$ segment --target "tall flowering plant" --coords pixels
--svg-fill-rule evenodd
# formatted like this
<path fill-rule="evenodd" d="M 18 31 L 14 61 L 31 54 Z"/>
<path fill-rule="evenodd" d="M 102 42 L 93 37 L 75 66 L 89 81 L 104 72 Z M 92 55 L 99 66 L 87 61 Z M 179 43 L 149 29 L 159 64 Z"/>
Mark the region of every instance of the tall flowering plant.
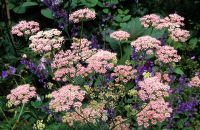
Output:
<path fill-rule="evenodd" d="M 171 42 L 163 44 L 161 40 L 155 37 L 150 34 L 135 38 L 130 32 L 121 29 L 110 33 L 109 37 L 117 43 L 119 43 L 120 53 L 113 52 L 110 49 L 94 48 L 91 41 L 83 36 L 83 24 L 89 20 L 95 19 L 96 15 L 95 11 L 86 8 L 72 12 L 69 16 L 69 21 L 75 24 L 82 23 L 81 32 L 79 37 L 74 37 L 69 49 L 62 49 L 65 39 L 61 31 L 55 29 L 39 31 L 39 25 L 33 22 L 21 22 L 12 28 L 12 33 L 19 36 L 28 35 L 30 41 L 29 48 L 43 60 L 46 58 L 45 65 L 42 61 L 38 67 L 43 69 L 36 69 L 34 64 L 28 61 L 27 58 L 22 58 L 22 64 L 26 65 L 33 73 L 42 78 L 42 82 L 46 85 L 45 92 L 38 91 L 42 88 L 33 87 L 29 84 L 19 85 L 14 89 L 7 96 L 7 107 L 15 109 L 22 104 L 23 105 L 16 121 L 11 128 L 15 129 L 23 112 L 25 107 L 31 104 L 32 109 L 45 112 L 47 115 L 47 121 L 44 116 L 36 118 L 35 124 L 31 124 L 34 129 L 44 129 L 46 124 L 50 121 L 55 120 L 66 127 L 75 128 L 77 123 L 83 125 L 87 125 L 91 128 L 95 125 L 99 126 L 104 125 L 107 129 L 114 130 L 129 130 L 135 126 L 140 129 L 154 127 L 156 124 L 164 122 L 170 118 L 173 112 L 173 108 L 169 101 L 170 96 L 173 94 L 172 87 L 171 71 L 182 58 Z M 162 19 L 158 15 L 150 14 L 140 18 L 141 25 L 145 28 L 150 27 L 153 31 L 165 29 L 167 37 L 175 42 L 186 42 L 189 35 L 189 31 L 181 29 L 184 25 L 184 18 L 176 14 L 172 14 Z M 199 76 L 194 76 L 189 83 L 189 87 L 199 88 Z M 124 43 L 129 45 L 128 51 L 132 50 L 132 54 L 126 55 L 127 52 L 123 50 Z M 44 71 L 50 73 L 49 79 L 46 78 L 48 73 L 42 73 L 47 67 L 50 68 L 49 71 Z M 125 54 L 127 60 L 121 62 Z M 25 28 L 21 24 L 27 25 Z"/>

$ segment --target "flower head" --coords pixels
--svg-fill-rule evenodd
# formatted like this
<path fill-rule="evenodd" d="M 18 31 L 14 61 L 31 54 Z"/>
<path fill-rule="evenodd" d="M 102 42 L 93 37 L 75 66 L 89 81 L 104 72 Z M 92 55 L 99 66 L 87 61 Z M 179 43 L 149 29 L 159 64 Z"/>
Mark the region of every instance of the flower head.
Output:
<path fill-rule="evenodd" d="M 82 104 L 81 102 L 83 101 L 85 93 L 85 91 L 81 90 L 79 86 L 75 86 L 71 84 L 64 86 L 58 90 L 51 93 L 52 99 L 49 104 L 49 108 L 55 111 L 56 112 L 67 111 L 71 109 L 71 107 L 76 108 L 80 108 Z"/>
<path fill-rule="evenodd" d="M 165 63 L 178 62 L 181 58 L 177 53 L 177 49 L 176 51 L 173 47 L 166 45 L 161 47 L 156 51 L 156 55 L 158 59 L 158 60 Z"/>
<path fill-rule="evenodd" d="M 8 104 L 10 104 L 12 107 L 12 105 L 17 106 L 17 105 L 22 104 L 28 103 L 30 99 L 37 96 L 35 87 L 34 87 L 29 84 L 23 84 L 25 85 L 20 85 L 16 88 L 11 90 L 11 92 L 8 96 L 7 94 Z"/>
<path fill-rule="evenodd" d="M 195 87 L 200 87 L 200 80 L 199 76 L 194 76 L 189 83 L 190 86 Z"/>
<path fill-rule="evenodd" d="M 11 33 L 20 37 L 24 35 L 28 35 L 29 36 L 34 34 L 40 30 L 39 25 L 39 23 L 34 21 L 20 21 L 19 23 L 12 27 Z"/>
<path fill-rule="evenodd" d="M 71 14 L 70 13 L 69 19 L 71 22 L 78 23 L 82 20 L 96 19 L 95 18 L 96 16 L 95 11 L 93 11 L 87 8 L 83 8 L 85 9 L 80 9 L 76 11 Z"/>
<path fill-rule="evenodd" d="M 124 31 L 120 30 L 118 31 L 116 31 L 110 34 L 110 37 L 116 40 L 120 41 L 127 40 L 130 36 L 130 34 Z"/>

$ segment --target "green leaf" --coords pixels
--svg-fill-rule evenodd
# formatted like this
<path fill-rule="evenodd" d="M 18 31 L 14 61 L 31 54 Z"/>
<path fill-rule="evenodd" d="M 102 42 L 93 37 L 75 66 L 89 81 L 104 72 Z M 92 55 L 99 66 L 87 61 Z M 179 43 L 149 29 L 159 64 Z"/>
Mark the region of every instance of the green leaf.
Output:
<path fill-rule="evenodd" d="M 26 7 L 35 6 L 39 4 L 35 2 L 25 2 L 21 5 L 24 7 Z"/>
<path fill-rule="evenodd" d="M 189 44 L 192 49 L 196 48 L 197 47 L 198 39 L 196 38 L 192 38 L 191 40 L 190 38 Z"/>
<path fill-rule="evenodd" d="M 41 12 L 42 15 L 47 18 L 52 19 L 53 19 L 53 15 L 51 11 L 47 8 L 46 9 L 42 9 Z"/>
<path fill-rule="evenodd" d="M 103 12 L 107 14 L 108 13 L 110 12 L 109 9 L 105 8 L 107 9 L 103 9 Z"/>
<path fill-rule="evenodd" d="M 119 60 L 119 64 L 123 64 L 128 60 L 130 60 L 131 52 L 131 46 L 129 45 L 125 45 L 127 46 L 123 46 L 123 55 L 121 59 Z"/>
<path fill-rule="evenodd" d="M 123 14 L 123 11 L 120 9 L 117 10 L 119 14 Z"/>
<path fill-rule="evenodd" d="M 11 10 L 16 6 L 14 4 L 9 2 L 8 4 L 8 8 Z"/>
<path fill-rule="evenodd" d="M 131 15 L 128 15 L 122 18 L 124 19 L 121 21 L 125 22 L 131 19 Z"/>
<path fill-rule="evenodd" d="M 118 14 L 115 18 L 116 21 L 118 22 L 122 22 L 122 19 Z"/>
<path fill-rule="evenodd" d="M 130 35 L 131 33 L 131 37 L 135 39 L 136 38 L 143 35 L 145 31 L 145 30 L 142 26 L 140 22 L 139 18 L 132 18 L 131 21 L 129 21 L 126 25 L 125 23 L 122 27 L 122 30 L 127 31 Z"/>
<path fill-rule="evenodd" d="M 98 1 L 99 0 L 82 0 L 82 2 L 81 0 L 82 4 L 88 7 L 93 7 L 97 5 Z"/>
<path fill-rule="evenodd" d="M 21 6 L 18 6 L 14 8 L 13 9 L 14 12 L 18 14 L 22 14 L 26 12 L 26 8 L 20 5 Z"/>
<path fill-rule="evenodd" d="M 184 73 L 181 68 L 176 68 L 175 71 L 176 75 L 177 74 L 183 75 Z"/>

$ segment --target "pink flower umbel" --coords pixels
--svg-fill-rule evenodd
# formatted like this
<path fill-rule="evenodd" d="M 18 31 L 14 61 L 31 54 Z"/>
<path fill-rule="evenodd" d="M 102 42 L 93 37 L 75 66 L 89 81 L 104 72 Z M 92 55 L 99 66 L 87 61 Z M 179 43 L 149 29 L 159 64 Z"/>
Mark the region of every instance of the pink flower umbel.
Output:
<path fill-rule="evenodd" d="M 114 76 L 114 78 L 117 83 L 120 82 L 126 83 L 132 79 L 134 79 L 135 75 L 135 72 L 136 74 L 137 70 L 135 70 L 131 67 L 133 66 L 122 65 L 118 65 L 120 66 L 116 66 L 114 69 L 114 71 L 111 75 L 113 78 Z"/>
<path fill-rule="evenodd" d="M 49 104 L 49 108 L 55 111 L 56 112 L 67 111 L 71 109 L 72 107 L 75 108 L 80 108 L 82 104 L 81 102 L 83 101 L 85 95 L 85 91 L 81 90 L 79 86 L 75 86 L 71 84 L 64 86 L 58 90 L 51 93 L 52 99 Z"/>
<path fill-rule="evenodd" d="M 170 86 L 164 84 L 160 82 L 161 81 L 157 78 L 159 77 L 149 77 L 151 78 L 147 78 L 142 81 L 141 80 L 138 84 L 140 88 L 140 89 L 138 93 L 140 98 L 142 98 L 140 99 L 144 101 L 149 100 L 154 100 L 158 98 L 163 97 L 169 96 L 169 94 Z"/>
<path fill-rule="evenodd" d="M 28 36 L 32 35 L 36 33 L 40 30 L 39 25 L 39 23 L 34 21 L 20 21 L 19 23 L 12 27 L 11 33 L 20 37 L 24 35 L 28 35 Z"/>
<path fill-rule="evenodd" d="M 161 47 L 157 50 L 156 55 L 159 61 L 163 62 L 164 63 L 178 62 L 181 58 L 177 53 L 177 49 L 176 51 L 173 47 L 166 45 Z"/>
<path fill-rule="evenodd" d="M 112 32 L 110 35 L 110 37 L 118 41 L 123 41 L 128 40 L 128 39 L 130 36 L 131 35 L 127 32 L 120 30 L 118 31 Z"/>
<path fill-rule="evenodd" d="M 80 9 L 76 11 L 71 14 L 70 13 L 69 19 L 71 22 L 78 23 L 82 20 L 86 20 L 95 19 L 96 18 L 96 14 L 95 11 L 93 11 L 87 8 L 83 9 Z"/>
<path fill-rule="evenodd" d="M 154 124 L 152 125 L 156 125 L 158 121 L 159 122 L 163 122 L 166 118 L 170 117 L 171 112 L 172 114 L 172 109 L 173 108 L 169 107 L 169 103 L 164 100 L 163 98 L 160 98 L 154 101 L 150 101 L 144 109 L 136 115 L 137 117 L 137 122 L 139 126 L 144 125 L 144 126 L 146 129 L 149 125 L 149 123 Z"/>
<path fill-rule="evenodd" d="M 114 53 L 107 51 L 103 50 L 99 50 L 96 54 L 93 55 L 88 59 L 85 61 L 89 64 L 88 65 L 87 69 L 90 70 L 91 70 L 97 73 L 103 74 L 107 72 L 107 70 L 113 68 L 116 62 L 117 56 L 116 58 L 116 53 Z"/>
<path fill-rule="evenodd" d="M 150 36 L 143 36 L 136 39 L 136 40 L 131 42 L 131 46 L 135 48 L 136 52 L 138 52 L 142 50 L 144 50 L 148 53 L 146 54 L 153 53 L 148 51 L 150 50 L 151 51 L 159 48 L 161 44 L 161 42 L 155 38 L 154 38 Z"/>
<path fill-rule="evenodd" d="M 189 83 L 190 86 L 193 87 L 200 87 L 200 78 L 198 76 L 194 76 Z"/>
<path fill-rule="evenodd" d="M 89 122 L 94 124 L 97 123 L 97 120 L 107 121 L 108 119 L 107 115 L 107 111 L 105 110 L 104 109 L 105 104 L 101 103 L 94 102 L 90 102 L 87 107 L 82 109 L 81 108 L 77 108 L 75 111 L 77 112 L 67 112 L 63 118 L 63 122 L 65 122 L 71 126 L 75 123 L 73 122 L 77 122 L 77 121 L 83 124 L 85 124 Z"/>
<path fill-rule="evenodd" d="M 31 40 L 31 44 L 29 46 L 34 52 L 39 53 L 45 53 L 49 52 L 53 50 L 57 50 L 61 48 L 61 47 L 64 42 L 64 37 L 61 36 L 61 31 L 60 31 L 56 29 L 50 29 L 52 30 L 45 31 L 41 31 L 36 34 L 37 35 L 33 35 L 28 39 Z"/>
<path fill-rule="evenodd" d="M 186 42 L 189 36 L 190 36 L 189 31 L 180 29 L 181 28 L 175 28 L 177 29 L 173 29 L 169 31 L 170 33 L 170 37 L 173 41 L 180 42 Z"/>
<path fill-rule="evenodd" d="M 17 106 L 21 104 L 25 104 L 28 103 L 30 99 L 37 96 L 35 87 L 34 87 L 29 84 L 23 84 L 25 85 L 20 85 L 16 88 L 11 90 L 11 93 L 8 95 L 7 96 L 9 106 L 13 106 L 11 105 Z"/>
<path fill-rule="evenodd" d="M 140 18 L 141 24 L 145 27 L 150 27 L 148 26 L 157 27 L 160 22 L 160 16 L 159 16 L 155 14 L 148 14 L 150 15 L 146 15 Z"/>

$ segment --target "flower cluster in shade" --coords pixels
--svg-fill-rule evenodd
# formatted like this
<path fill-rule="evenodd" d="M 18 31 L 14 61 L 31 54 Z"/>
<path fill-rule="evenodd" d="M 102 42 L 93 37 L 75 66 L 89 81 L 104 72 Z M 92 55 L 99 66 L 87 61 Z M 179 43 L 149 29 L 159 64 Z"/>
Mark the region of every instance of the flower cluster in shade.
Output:
<path fill-rule="evenodd" d="M 184 18 L 175 13 L 176 14 L 171 14 L 168 16 L 162 19 L 158 15 L 154 14 L 146 15 L 141 18 L 140 19 L 141 23 L 144 27 L 148 27 L 151 26 L 155 28 L 156 29 L 168 28 L 170 38 L 175 41 L 178 42 L 183 42 L 187 41 L 188 37 L 190 36 L 189 31 L 181 29 L 182 26 L 184 26 L 184 22 L 183 24 Z"/>
<path fill-rule="evenodd" d="M 85 77 L 94 72 L 102 74 L 106 73 L 108 69 L 110 69 L 114 67 L 115 62 L 116 58 L 116 54 L 108 51 L 101 50 L 91 49 L 90 44 L 91 46 L 91 42 L 86 39 L 74 39 L 74 42 L 72 43 L 71 50 L 63 51 L 61 51 L 54 56 L 54 59 L 52 64 L 51 65 L 54 71 L 54 79 L 58 81 L 62 80 L 63 81 L 67 81 L 67 78 L 73 78 L 77 76 L 81 76 Z"/>
<path fill-rule="evenodd" d="M 8 102 L 8 106 L 10 106 L 10 107 L 14 105 L 15 106 L 17 106 L 21 104 L 25 104 L 29 102 L 30 99 L 37 96 L 36 90 L 37 89 L 29 84 L 23 84 L 25 85 L 21 85 L 17 86 L 17 88 L 11 90 L 10 94 L 7 95 Z"/>
<path fill-rule="evenodd" d="M 163 122 L 166 118 L 170 117 L 171 112 L 172 114 L 172 109 L 173 108 L 169 107 L 169 103 L 167 102 L 162 98 L 158 98 L 158 99 L 150 101 L 147 105 L 147 106 L 144 107 L 142 111 L 137 114 L 137 122 L 139 126 L 144 125 L 144 126 L 146 129 L 149 125 L 149 123 L 154 124 L 152 125 L 156 125 L 157 123 L 158 122 Z"/>
<path fill-rule="evenodd" d="M 139 96 L 141 99 L 141 100 L 145 101 L 152 100 L 156 100 L 158 98 L 169 96 L 169 92 L 170 88 L 168 85 L 163 85 L 165 84 L 161 83 L 159 79 L 156 76 L 154 77 L 147 78 L 142 81 L 141 80 L 138 84 L 140 88 L 139 93 L 138 91 Z"/>
<path fill-rule="evenodd" d="M 78 23 L 83 20 L 87 20 L 94 19 L 96 18 L 96 14 L 95 11 L 91 10 L 87 8 L 83 8 L 85 9 L 80 9 L 76 11 L 75 11 L 69 15 L 69 21 L 73 22 L 74 23 Z"/>
<path fill-rule="evenodd" d="M 115 67 L 112 74 L 111 73 L 112 78 L 113 76 L 114 78 L 117 83 L 121 82 L 126 83 L 131 80 L 135 78 L 135 73 L 138 71 L 134 69 L 133 70 L 132 66 L 124 65 L 119 65 Z"/>
<path fill-rule="evenodd" d="M 164 63 L 178 62 L 181 58 L 177 53 L 177 49 L 176 51 L 173 47 L 166 45 L 161 47 L 156 51 L 156 55 L 158 59 L 158 60 Z"/>
<path fill-rule="evenodd" d="M 45 31 L 40 31 L 36 34 L 31 36 L 29 39 L 30 41 L 31 39 L 31 42 L 29 46 L 34 52 L 39 53 L 46 53 L 51 51 L 60 49 L 61 47 L 64 42 L 64 37 L 61 36 L 61 31 L 60 31 L 56 29 L 53 29 Z"/>
<path fill-rule="evenodd" d="M 189 86 L 194 87 L 200 87 L 200 80 L 199 76 L 196 76 L 192 77 L 192 78 L 189 83 Z"/>
<path fill-rule="evenodd" d="M 85 92 L 86 91 L 81 90 L 79 86 L 71 85 L 73 84 L 70 84 L 66 85 L 62 87 L 58 90 L 57 91 L 53 91 L 51 94 L 52 99 L 51 100 L 49 103 L 49 108 L 55 111 L 56 112 L 67 111 L 71 109 L 72 108 L 80 108 L 82 106 L 82 102 L 84 98 Z"/>
<path fill-rule="evenodd" d="M 129 33 L 125 31 L 119 30 L 120 31 L 115 31 L 110 34 L 110 37 L 118 41 L 122 41 L 129 40 L 127 39 L 131 36 L 130 35 Z"/>
<path fill-rule="evenodd" d="M 39 23 L 34 21 L 23 21 L 25 20 L 19 22 L 19 23 L 12 27 L 11 33 L 14 35 L 16 35 L 20 37 L 24 35 L 28 35 L 28 36 L 32 35 L 36 33 L 40 30 Z"/>
<path fill-rule="evenodd" d="M 98 119 L 99 122 L 100 120 L 105 122 L 106 121 L 108 120 L 107 113 L 106 109 L 105 111 L 104 108 L 105 104 L 103 103 L 97 103 L 96 101 L 92 101 L 86 106 L 88 107 L 81 109 L 83 108 L 79 108 L 74 111 L 76 112 L 67 112 L 63 117 L 63 122 L 64 122 L 70 125 L 71 126 L 73 126 L 74 122 L 78 122 L 77 121 L 83 124 L 90 123 L 96 124 Z"/>
<path fill-rule="evenodd" d="M 135 40 L 131 42 L 131 46 L 134 47 L 136 52 L 142 51 L 142 50 L 146 51 L 147 54 L 153 54 L 153 50 L 158 49 L 160 47 L 161 43 L 160 41 L 155 38 L 154 38 L 150 36 L 144 36 L 140 37 Z"/>
<path fill-rule="evenodd" d="M 126 119 L 123 119 L 122 116 L 118 116 L 114 118 L 112 122 L 109 126 L 110 129 L 117 130 L 130 130 L 129 126 L 131 125 L 129 124 L 126 122 L 125 123 Z"/>
<path fill-rule="evenodd" d="M 44 125 L 43 120 L 37 120 L 37 121 L 33 126 L 33 130 L 44 130 L 45 128 L 45 123 Z"/>

